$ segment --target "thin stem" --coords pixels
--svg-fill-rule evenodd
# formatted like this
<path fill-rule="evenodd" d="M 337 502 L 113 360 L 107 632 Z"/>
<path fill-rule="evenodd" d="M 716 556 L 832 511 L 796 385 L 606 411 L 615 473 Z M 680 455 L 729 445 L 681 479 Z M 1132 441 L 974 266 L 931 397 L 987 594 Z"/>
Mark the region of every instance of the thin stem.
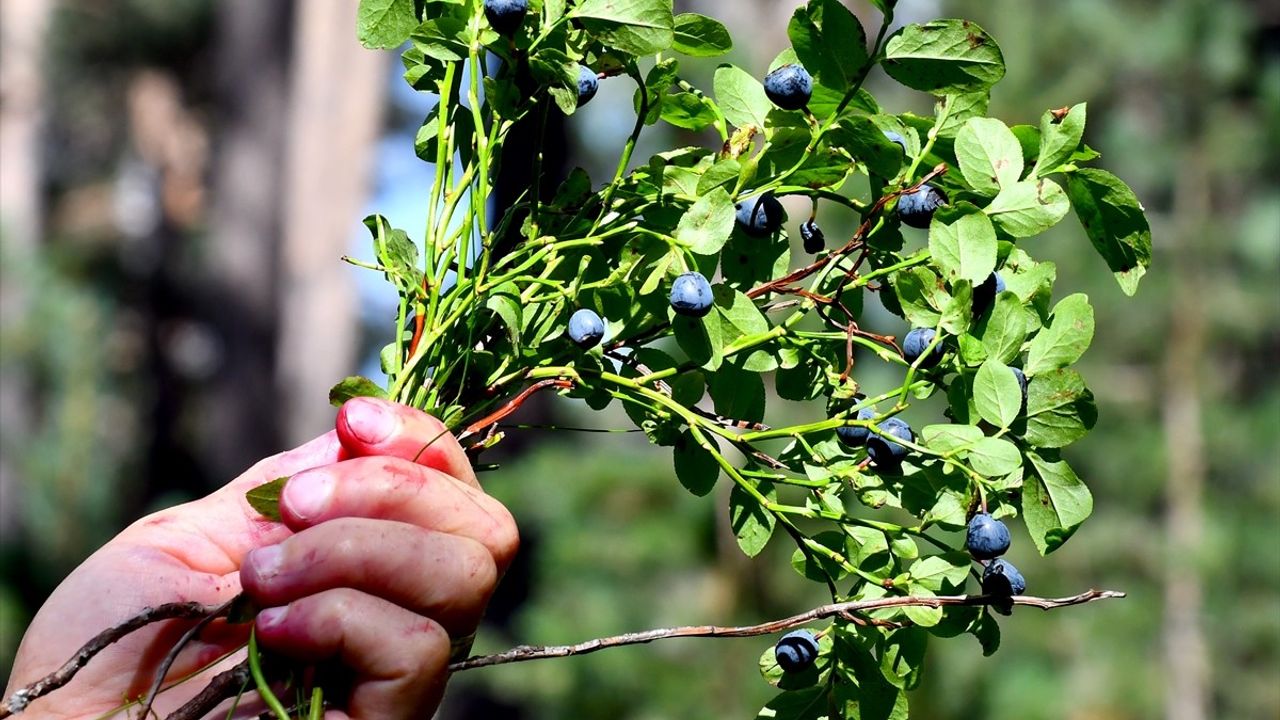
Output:
<path fill-rule="evenodd" d="M 251 629 L 248 644 L 248 661 L 250 672 L 258 692 L 267 706 L 276 716 L 278 720 L 292 720 L 281 702 L 272 691 L 262 669 L 256 637 L 256 630 Z"/>

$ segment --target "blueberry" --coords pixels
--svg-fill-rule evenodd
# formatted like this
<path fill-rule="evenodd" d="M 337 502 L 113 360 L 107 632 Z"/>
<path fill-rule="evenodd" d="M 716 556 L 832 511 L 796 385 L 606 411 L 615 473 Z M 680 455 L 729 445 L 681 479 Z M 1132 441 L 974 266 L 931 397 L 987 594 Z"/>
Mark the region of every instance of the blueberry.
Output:
<path fill-rule="evenodd" d="M 713 292 L 708 280 L 699 272 L 687 272 L 677 277 L 672 286 L 670 296 L 670 305 L 677 314 L 694 317 L 702 317 L 708 314 L 713 303 Z"/>
<path fill-rule="evenodd" d="M 586 65 L 580 65 L 579 75 L 577 87 L 578 93 L 577 106 L 581 107 L 591 100 L 597 93 L 599 85 L 598 76 L 596 72 Z"/>
<path fill-rule="evenodd" d="M 822 251 L 825 247 L 825 235 L 821 229 L 812 218 L 802 223 L 799 229 L 800 235 L 804 243 L 804 250 L 809 253 L 814 254 Z"/>
<path fill-rule="evenodd" d="M 858 447 L 866 444 L 871 433 L 866 426 L 841 426 L 836 429 L 836 435 L 841 442 L 850 447 Z M 876 416 L 876 411 L 870 407 L 860 409 L 856 416 L 858 420 L 870 420 Z"/>
<path fill-rule="evenodd" d="M 576 311 L 571 317 L 568 324 L 568 335 L 573 342 L 584 349 L 588 349 L 595 346 L 602 340 L 605 330 L 604 323 L 598 314 L 591 310 L 583 308 Z"/>
<path fill-rule="evenodd" d="M 914 328 L 907 333 L 902 345 L 904 359 L 908 362 L 913 364 L 923 355 L 930 344 L 934 341 L 936 334 L 932 328 Z M 928 356 L 920 360 L 918 367 L 931 367 L 935 365 L 941 360 L 945 353 L 944 346 L 940 343 L 935 346 Z"/>
<path fill-rule="evenodd" d="M 748 235 L 760 237 L 771 235 L 779 230 L 785 218 L 785 213 L 780 202 L 773 195 L 766 194 L 737 203 L 736 208 L 736 220 L 738 224 Z"/>
<path fill-rule="evenodd" d="M 900 146 L 904 154 L 907 154 L 908 150 L 906 142 L 903 136 L 896 132 L 890 131 L 886 131 L 882 134 L 889 140 Z"/>
<path fill-rule="evenodd" d="M 485 14 L 492 28 L 500 34 L 509 36 L 514 34 L 520 27 L 528 11 L 528 0 L 484 0 L 484 8 Z"/>
<path fill-rule="evenodd" d="M 999 273 L 994 272 L 973 290 L 973 318 L 978 318 L 990 308 L 998 294 L 1006 290 L 1006 285 Z"/>
<path fill-rule="evenodd" d="M 1023 594 L 1026 590 L 1026 583 L 1020 572 L 1009 562 L 1001 558 L 996 559 L 989 563 L 984 571 L 982 579 L 982 587 L 984 594 L 1003 598 Z"/>
<path fill-rule="evenodd" d="M 868 455 L 877 465 L 892 466 L 901 462 L 907 456 L 907 448 L 896 442 L 880 435 L 870 435 L 867 440 Z M 886 420 L 877 427 L 880 431 L 891 437 L 908 442 L 914 442 L 914 435 L 909 425 L 899 418 L 895 417 Z"/>
<path fill-rule="evenodd" d="M 915 191 L 903 194 L 898 198 L 897 211 L 901 222 L 911 227 L 925 229 L 929 227 L 935 211 L 940 207 L 948 202 L 947 196 L 939 189 L 929 184 L 925 184 Z"/>
<path fill-rule="evenodd" d="M 990 514 L 983 512 L 975 515 L 970 521 L 967 528 L 966 543 L 966 548 L 975 559 L 982 560 L 988 560 L 996 558 L 1004 554 L 1008 549 L 1011 543 L 1011 535 L 1007 526 L 1002 522 L 993 518 Z"/>
<path fill-rule="evenodd" d="M 1021 392 L 1021 410 L 1025 411 L 1027 402 L 1028 384 L 1028 380 L 1024 372 L 1018 368 L 1014 367 L 1010 368 L 1019 384 Z"/>
<path fill-rule="evenodd" d="M 777 106 L 785 110 L 799 110 L 807 105 L 811 97 L 813 89 L 813 80 L 809 72 L 799 64 L 786 64 L 767 74 L 764 80 L 764 88 L 767 96 Z"/>
<path fill-rule="evenodd" d="M 775 657 L 778 665 L 784 672 L 791 673 L 804 671 L 814 664 L 819 653 L 818 641 L 810 630 L 799 630 L 784 635 L 775 646 Z"/>

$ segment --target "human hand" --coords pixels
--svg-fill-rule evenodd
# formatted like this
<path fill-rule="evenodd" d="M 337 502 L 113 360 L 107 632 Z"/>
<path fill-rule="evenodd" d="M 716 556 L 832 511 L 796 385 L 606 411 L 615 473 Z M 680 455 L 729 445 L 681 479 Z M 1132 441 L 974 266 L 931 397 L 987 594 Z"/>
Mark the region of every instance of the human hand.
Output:
<path fill-rule="evenodd" d="M 60 585 L 30 625 L 17 654 L 7 694 L 58 667 L 92 636 L 149 606 L 186 601 L 217 605 L 244 591 L 266 610 L 256 619 L 260 646 L 309 662 L 335 658 L 355 677 L 341 712 L 331 711 L 329 717 L 391 718 L 428 716 L 443 692 L 451 638 L 471 634 L 497 581 L 519 544 L 514 521 L 503 506 L 482 492 L 460 447 L 435 418 L 385 401 L 357 398 L 340 409 L 335 430 L 296 449 L 266 459 L 208 497 L 152 515 L 135 523 L 89 558 Z M 70 684 L 31 704 L 28 711 L 54 717 L 97 717 L 146 692 L 159 663 L 191 622 L 168 621 L 137 631 L 96 656 Z M 248 626 L 216 622 L 180 655 L 168 677 L 177 678 L 196 672 L 242 645 Z M 280 476 L 291 476 L 281 496 L 283 524 L 265 521 L 243 500 L 245 491 Z M 212 675 L 239 660 L 235 655 L 160 696 L 155 707 L 162 717 L 192 697 Z"/>

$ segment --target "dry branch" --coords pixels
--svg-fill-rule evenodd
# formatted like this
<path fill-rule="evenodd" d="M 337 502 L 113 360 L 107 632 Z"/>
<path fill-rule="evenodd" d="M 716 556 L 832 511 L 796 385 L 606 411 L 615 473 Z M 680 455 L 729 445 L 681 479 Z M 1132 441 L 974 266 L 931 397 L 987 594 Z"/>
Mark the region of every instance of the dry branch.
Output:
<path fill-rule="evenodd" d="M 95 656 L 107 647 L 135 631 L 155 622 L 174 619 L 202 619 L 219 610 L 220 606 L 211 606 L 193 602 L 166 604 L 147 608 L 130 618 L 101 632 L 87 643 L 61 667 L 48 675 L 14 692 L 0 704 L 0 719 L 7 718 L 24 710 L 29 703 L 65 685 Z"/>
<path fill-rule="evenodd" d="M 572 645 L 554 646 L 519 646 L 497 654 L 472 657 L 448 666 L 451 672 L 539 659 L 585 654 L 608 648 L 647 643 L 657 640 L 684 637 L 745 637 L 771 634 L 820 619 L 881 609 L 913 606 L 938 608 L 942 606 L 995 604 L 1007 600 L 983 595 L 964 596 L 916 597 L 908 596 L 828 604 L 790 617 L 755 625 L 731 627 L 706 625 L 656 629 L 591 640 Z M 1126 597 L 1124 592 L 1090 590 L 1074 596 L 1054 599 L 1025 596 L 1015 596 L 1008 600 L 1014 605 L 1023 605 L 1048 610 L 1101 600 Z"/>

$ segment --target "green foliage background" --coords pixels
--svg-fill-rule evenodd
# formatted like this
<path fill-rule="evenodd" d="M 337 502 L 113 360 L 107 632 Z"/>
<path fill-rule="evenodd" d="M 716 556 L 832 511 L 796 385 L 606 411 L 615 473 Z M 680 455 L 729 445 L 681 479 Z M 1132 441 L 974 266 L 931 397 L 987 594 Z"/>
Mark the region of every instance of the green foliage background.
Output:
<path fill-rule="evenodd" d="M 1125 298 L 1070 222 L 1037 241 L 1036 255 L 1056 262 L 1061 283 L 1089 292 L 1097 315 L 1097 335 L 1080 368 L 1097 395 L 1101 421 L 1068 455 L 1095 495 L 1094 517 L 1063 549 L 1044 560 L 1024 541 L 1010 555 L 1038 594 L 1055 595 L 1093 586 L 1126 589 L 1129 600 L 1045 614 L 1022 610 L 1002 621 L 1003 647 L 988 659 L 970 637 L 933 644 L 922 686 L 911 697 L 919 716 L 939 718 L 1149 718 L 1163 713 L 1166 671 L 1161 663 L 1165 572 L 1196 571 L 1203 577 L 1215 717 L 1258 719 L 1280 715 L 1280 470 L 1280 387 L 1273 367 L 1280 349 L 1280 189 L 1273 174 L 1280 161 L 1280 65 L 1275 18 L 1264 31 L 1261 9 L 1242 2 L 973 2 L 928 7 L 928 15 L 972 18 L 999 40 L 1010 70 L 993 95 L 991 115 L 1034 124 L 1041 109 L 1088 100 L 1087 143 L 1105 150 L 1104 165 L 1133 185 L 1152 219 L 1157 257 L 1137 298 Z M 528 451 L 485 479 L 490 490 L 517 510 L 534 564 L 531 596 L 516 609 L 511 634 L 482 632 L 479 651 L 519 642 L 563 642 L 653 626 L 702 622 L 750 622 L 791 612 L 824 600 L 821 587 L 796 578 L 779 542 L 754 561 L 742 559 L 717 512 L 727 500 L 695 499 L 673 482 L 668 455 L 634 435 L 584 436 L 535 433 Z M 112 285 L 65 256 L 45 258 L 51 291 L 31 327 L 2 337 L 3 362 L 34 362 L 52 383 L 39 444 L 18 450 L 38 500 L 40 532 L 4 552 L 35 557 L 45 569 L 36 581 L 49 586 L 127 519 L 111 509 L 112 486 L 129 493 L 128 450 L 85 428 L 102 405 L 134 390 L 97 365 L 83 365 L 113 309 Z M 773 693 L 753 668 L 768 640 L 669 641 L 585 657 L 476 671 L 455 680 L 455 696 L 476 687 L 521 707 L 529 717 L 715 718 L 748 716 Z M 1164 399 L 1185 390 L 1168 382 L 1163 362 L 1188 298 L 1200 306 L 1209 328 L 1196 370 L 1204 403 L 1206 536 L 1199 553 L 1170 557 L 1166 543 Z M 7 662 L 29 611 L 30 587 L 16 587 L 7 569 L 0 597 L 0 653 Z M 887 108 L 928 110 L 927 98 L 873 83 L 872 89 Z M 608 118 L 591 114 L 610 101 L 626 102 L 631 89 L 611 98 L 607 82 L 598 99 L 570 122 L 583 129 Z M 759 22 L 727 5 L 700 8 L 742 32 Z M 584 160 L 607 172 L 617 148 L 602 148 L 586 139 L 579 148 Z M 897 318 L 878 312 L 866 327 L 896 334 L 907 329 Z M 557 419 L 570 426 L 584 420 L 561 402 Z M 605 415 L 590 424 L 626 428 L 625 417 Z M 740 55 L 730 59 L 752 69 L 768 61 Z M 858 378 L 872 387 L 892 381 L 872 374 Z M 853 231 L 828 225 L 829 238 Z M 6 261 L 2 273 L 28 272 Z"/>

